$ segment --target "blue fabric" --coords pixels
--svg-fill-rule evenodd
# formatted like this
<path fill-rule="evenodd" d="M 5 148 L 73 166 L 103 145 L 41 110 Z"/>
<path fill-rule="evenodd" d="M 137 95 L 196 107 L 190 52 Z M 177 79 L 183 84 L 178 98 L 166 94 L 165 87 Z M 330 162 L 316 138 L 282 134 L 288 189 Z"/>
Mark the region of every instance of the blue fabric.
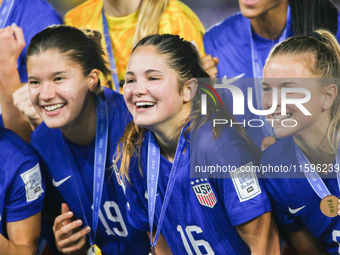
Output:
<path fill-rule="evenodd" d="M 101 203 L 96 242 L 97 246 L 102 250 L 103 254 L 148 254 L 149 248 L 149 240 L 147 234 L 132 227 L 128 222 L 126 214 L 126 208 L 125 187 L 117 176 L 112 165 L 112 161 L 118 141 L 122 135 L 126 125 L 131 121 L 131 117 L 126 107 L 123 96 L 109 89 L 105 89 L 105 101 L 107 101 L 109 118 L 109 137 L 104 184 Z M 52 187 L 52 177 L 55 181 L 59 181 L 69 176 L 71 177 L 57 188 L 63 199 L 74 213 L 77 219 L 87 220 L 88 224 L 92 227 L 92 209 L 94 169 L 94 160 L 95 140 L 85 146 L 75 144 L 62 137 L 59 129 L 49 129 L 43 122 L 33 133 L 31 139 L 32 145 L 36 148 L 42 159 L 44 169 L 47 173 L 46 181 L 47 185 Z M 70 170 L 69 160 L 74 161 L 78 168 L 74 171 Z M 72 155 L 67 155 L 64 145 L 64 139 Z M 85 219 L 80 204 L 80 199 L 84 209 L 86 217 Z M 78 196 L 75 183 L 77 181 L 78 190 L 80 198 Z M 53 199 L 53 195 L 46 194 L 49 199 Z M 46 137 L 50 137 L 48 143 L 45 142 Z"/>
<path fill-rule="evenodd" d="M 218 71 L 217 77 L 221 78 L 225 77 L 229 79 L 237 76 L 243 74 L 242 78 L 253 78 L 253 72 L 251 48 L 251 37 L 249 31 L 250 21 L 240 13 L 238 13 L 229 17 L 220 23 L 217 24 L 208 30 L 203 39 L 206 53 L 219 58 L 219 63 L 217 67 Z M 277 42 L 259 36 L 253 32 L 252 37 L 259 51 L 263 65 L 265 64 L 265 60 L 271 49 Z M 253 128 L 246 125 L 246 129 L 249 134 L 256 145 L 260 146 L 264 136 L 263 130 L 260 128 Z M 247 105 L 247 100 L 245 100 L 245 114 L 241 116 L 234 116 L 239 121 L 254 119 L 259 119 L 259 116 L 250 112 Z M 254 84 L 247 79 L 241 79 L 235 85 L 239 86 L 246 98 L 248 87 L 254 87 Z M 228 105 L 230 110 L 232 111 L 232 96 L 229 90 L 226 90 L 222 95 L 223 104 Z M 338 28 L 337 39 L 340 40 L 340 13 L 338 19 Z M 292 36 L 293 34 L 292 28 L 290 28 L 287 33 L 288 37 Z M 254 107 L 256 107 L 255 97 L 253 96 Z M 253 88 L 253 95 L 255 94 Z"/>
<path fill-rule="evenodd" d="M 265 185 L 276 217 L 280 226 L 290 231 L 297 231 L 303 228 L 307 228 L 312 235 L 324 243 L 326 248 L 330 254 L 338 254 L 339 246 L 340 236 L 332 232 L 335 230 L 339 231 L 340 227 L 340 221 L 339 217 L 330 218 L 324 215 L 320 209 L 320 198 L 311 187 L 302 170 L 300 172 L 299 161 L 295 154 L 294 141 L 292 137 L 287 137 L 281 139 L 265 150 L 261 159 L 262 166 L 286 166 L 291 167 L 291 171 L 285 174 L 285 178 L 275 179 L 279 174 L 266 174 Z M 328 175 L 319 174 L 332 195 L 340 197 L 340 193 L 335 172 L 326 174 Z M 337 242 L 332 241 L 335 234 Z M 295 213 L 294 209 L 303 208 Z M 296 172 L 293 171 L 295 165 Z"/>
<path fill-rule="evenodd" d="M 0 211 L 0 233 L 2 233 L 7 221 L 8 222 L 19 221 L 27 218 L 40 212 L 42 208 L 44 195 L 43 190 L 45 189 L 41 173 L 40 172 L 40 162 L 36 152 L 32 147 L 12 131 L 4 128 L 0 128 Z M 37 170 L 33 172 L 27 172 L 33 169 L 38 165 Z M 32 188 L 34 193 L 29 193 Z"/>
<path fill-rule="evenodd" d="M 213 251 L 216 254 L 250 254 L 249 248 L 243 241 L 234 227 L 235 226 L 255 218 L 270 210 L 269 202 L 260 179 L 261 194 L 241 203 L 231 178 L 210 179 L 203 175 L 199 178 L 190 178 L 190 164 L 196 165 L 201 164 L 209 165 L 229 163 L 239 167 L 250 162 L 256 164 L 257 160 L 255 154 L 251 149 L 249 144 L 232 128 L 227 128 L 217 139 L 212 140 L 211 127 L 206 123 L 191 139 L 191 143 L 187 142 L 187 146 L 179 164 L 178 174 L 165 216 L 161 232 L 165 238 L 173 254 L 187 254 L 189 249 L 195 254 L 193 243 L 200 241 L 198 248 L 203 255 Z M 141 158 L 142 176 L 139 171 L 137 157 L 133 158 L 130 165 L 130 176 L 132 184 L 127 187 L 126 195 L 129 203 L 128 218 L 134 226 L 147 231 L 149 227 L 148 215 L 147 184 L 146 176 L 147 142 L 149 138 L 149 133 L 147 133 L 141 149 Z M 161 155 L 154 223 L 158 225 L 161 208 L 167 186 L 172 164 Z M 201 204 L 197 195 L 205 190 L 212 189 L 217 201 L 212 208 Z M 191 242 L 188 238 L 189 233 L 195 241 Z M 185 249 L 185 242 L 190 244 Z M 181 231 L 185 234 L 181 236 Z"/>

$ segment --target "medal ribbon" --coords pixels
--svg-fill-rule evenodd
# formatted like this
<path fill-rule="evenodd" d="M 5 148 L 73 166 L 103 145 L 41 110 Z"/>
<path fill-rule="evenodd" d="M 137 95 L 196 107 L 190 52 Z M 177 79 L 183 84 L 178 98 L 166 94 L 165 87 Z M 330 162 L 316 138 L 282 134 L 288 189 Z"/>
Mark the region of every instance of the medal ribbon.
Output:
<path fill-rule="evenodd" d="M 120 88 L 118 79 L 118 75 L 116 66 L 114 58 L 113 50 L 112 48 L 110 36 L 108 26 L 107 20 L 105 14 L 104 7 L 102 10 L 102 15 L 104 34 L 105 42 L 109 60 L 111 70 L 113 70 L 112 77 L 114 83 L 115 89 L 117 93 L 120 93 Z"/>
<path fill-rule="evenodd" d="M 165 214 L 169 201 L 174 185 L 177 175 L 178 168 L 181 156 L 183 152 L 185 144 L 185 139 L 183 135 L 183 128 L 182 128 L 176 150 L 174 161 L 171 170 L 166 190 L 157 228 L 154 241 L 152 239 L 152 234 L 154 218 L 157 188 L 158 184 L 158 180 L 160 164 L 160 150 L 153 132 L 149 132 L 148 150 L 147 169 L 147 180 L 148 202 L 148 209 L 150 232 L 150 244 L 152 248 L 156 245 L 161 229 Z"/>
<path fill-rule="evenodd" d="M 306 177 L 310 185 L 318 196 L 322 199 L 327 196 L 331 195 L 328 189 L 315 169 L 313 168 L 312 167 L 310 163 L 306 157 L 297 145 L 295 142 L 295 151 L 300 165 L 302 165 L 303 170 Z M 339 162 L 340 152 L 340 147 L 338 147 L 336 159 L 336 164 L 340 163 Z M 340 174 L 338 170 L 337 174 L 337 178 L 339 189 L 340 187 Z M 310 167 L 305 167 L 308 166 Z"/>
<path fill-rule="evenodd" d="M 97 123 L 96 129 L 95 148 L 94 171 L 93 196 L 93 224 L 91 233 L 93 233 L 89 235 L 89 241 L 91 246 L 94 246 L 95 242 L 98 220 L 99 210 L 101 201 L 102 193 L 105 171 L 105 167 L 107 152 L 108 130 L 108 110 L 106 102 L 97 95 L 96 96 L 96 101 Z M 78 182 L 75 180 L 80 178 L 75 178 L 74 181 L 80 205 L 82 211 L 85 224 L 89 226 L 86 216 L 82 203 L 79 191 Z M 72 175 L 77 176 L 75 162 L 68 157 L 69 163 L 71 167 Z M 65 149 L 68 155 L 72 155 L 68 147 L 64 137 L 64 141 Z"/>
<path fill-rule="evenodd" d="M 10 14 L 13 7 L 14 3 L 15 0 L 3 0 L 3 1 L 0 7 L 0 28 L 5 28 L 5 26 L 8 20 Z"/>
<path fill-rule="evenodd" d="M 254 82 L 254 86 L 255 94 L 257 109 L 263 110 L 262 105 L 262 82 L 260 78 L 264 77 L 263 76 L 263 70 L 264 66 L 261 60 L 260 54 L 254 41 L 250 22 L 249 20 L 248 32 L 250 36 L 251 53 L 252 59 L 253 74 Z M 288 32 L 291 26 L 291 17 L 290 6 L 288 6 L 286 22 L 286 26 L 281 35 L 278 42 L 282 42 L 284 40 L 288 37 Z M 259 115 L 260 119 L 264 122 L 263 131 L 265 136 L 273 136 L 274 134 L 273 130 L 271 126 L 264 115 Z"/>
<path fill-rule="evenodd" d="M 97 95 L 97 101 L 96 99 L 97 107 L 96 106 L 97 113 L 97 126 L 96 133 L 95 150 L 94 173 L 93 199 L 93 222 L 92 235 L 93 233 L 92 241 L 93 241 L 91 245 L 94 245 L 95 241 L 98 222 L 98 215 L 101 201 L 103 186 L 105 172 L 106 158 L 107 154 L 108 134 L 108 110 L 106 102 Z"/>

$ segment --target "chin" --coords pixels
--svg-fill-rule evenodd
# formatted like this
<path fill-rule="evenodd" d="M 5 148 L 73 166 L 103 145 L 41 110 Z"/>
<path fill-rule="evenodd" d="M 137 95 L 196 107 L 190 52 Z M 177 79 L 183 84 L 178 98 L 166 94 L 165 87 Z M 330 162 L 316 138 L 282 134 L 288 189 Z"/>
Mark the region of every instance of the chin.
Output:
<path fill-rule="evenodd" d="M 285 127 L 275 128 L 274 126 L 274 130 L 275 134 L 278 138 L 282 138 L 293 135 L 296 132 L 292 132 L 289 127 Z"/>

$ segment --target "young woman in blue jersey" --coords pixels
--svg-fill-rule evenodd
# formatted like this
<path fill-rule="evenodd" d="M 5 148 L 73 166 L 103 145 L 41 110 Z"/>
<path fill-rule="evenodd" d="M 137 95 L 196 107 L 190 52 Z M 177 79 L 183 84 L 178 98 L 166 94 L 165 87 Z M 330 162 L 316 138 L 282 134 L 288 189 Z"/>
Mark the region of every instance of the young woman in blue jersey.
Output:
<path fill-rule="evenodd" d="M 262 105 L 265 110 L 270 109 L 274 101 L 273 95 L 277 89 L 278 97 L 276 111 L 267 117 L 273 120 L 275 135 L 282 138 L 265 150 L 260 163 L 267 169 L 283 166 L 287 168 L 280 173 L 268 174 L 265 184 L 275 213 L 279 223 L 286 231 L 291 242 L 298 254 L 340 254 L 340 221 L 337 212 L 338 197 L 340 196 L 337 173 L 339 169 L 339 143 L 340 99 L 339 91 L 340 81 L 340 47 L 335 38 L 331 33 L 324 30 L 319 30 L 309 36 L 299 36 L 288 39 L 277 45 L 271 52 L 267 60 L 264 70 L 263 93 Z M 286 114 L 282 115 L 283 103 L 281 96 L 282 91 L 288 91 L 285 96 L 290 100 L 300 101 L 307 97 L 306 102 L 300 106 L 289 103 L 286 107 Z M 297 89 L 306 89 L 298 92 Z"/>
<path fill-rule="evenodd" d="M 276 44 L 294 35 L 307 35 L 316 29 L 320 28 L 329 29 L 340 40 L 340 15 L 331 0 L 238 0 L 241 13 L 237 13 L 225 19 L 208 30 L 204 37 L 204 45 L 206 53 L 218 58 L 220 63 L 217 65 L 218 73 L 217 78 L 256 78 L 253 83 L 248 79 L 234 80 L 234 84 L 240 87 L 244 95 L 248 94 L 248 87 L 252 87 L 254 95 L 254 106 L 257 110 L 261 108 L 261 82 L 265 61 L 272 47 Z M 260 128 L 256 128 L 246 125 L 246 129 L 255 143 L 263 149 L 274 142 L 275 140 L 271 126 L 267 124 L 264 117 L 253 114 L 246 106 L 244 115 L 239 117 L 239 121 L 255 119 L 261 119 L 265 124 Z M 233 100 L 230 93 L 226 93 L 226 100 L 231 108 Z"/>
<path fill-rule="evenodd" d="M 166 252 L 174 254 L 278 254 L 278 238 L 275 227 L 272 223 L 270 209 L 265 191 L 254 173 L 243 179 L 249 190 L 247 195 L 240 182 L 240 178 L 234 178 L 239 172 L 239 168 L 245 165 L 257 164 L 256 151 L 244 136 L 242 127 L 214 129 L 211 124 L 211 118 L 207 121 L 201 120 L 200 101 L 202 91 L 200 87 L 208 88 L 198 82 L 197 78 L 210 78 L 203 68 L 197 51 L 191 43 L 173 35 L 152 35 L 141 40 L 135 47 L 130 57 L 125 80 L 124 97 L 128 108 L 133 117 L 133 121 L 129 123 L 120 142 L 118 157 L 121 161 L 121 172 L 127 184 L 128 218 L 132 225 L 139 229 L 154 233 L 155 239 L 160 238 L 155 247 L 156 252 Z M 224 178 L 214 179 L 203 173 L 195 178 L 190 178 L 190 160 L 196 165 L 234 165 L 236 175 L 225 173 Z M 190 116 L 190 104 L 199 108 Z"/>
<path fill-rule="evenodd" d="M 53 26 L 45 29 L 33 37 L 27 52 L 27 63 L 30 98 L 35 108 L 44 121 L 35 131 L 31 139 L 32 144 L 40 154 L 47 177 L 47 187 L 56 189 L 66 203 L 62 205 L 62 214 L 55 218 L 53 229 L 57 247 L 63 254 L 84 254 L 89 249 L 89 245 L 97 244 L 103 254 L 148 254 L 149 247 L 147 234 L 132 227 L 127 221 L 125 205 L 125 187 L 119 177 L 118 172 L 111 168 L 113 155 L 119 140 L 130 117 L 122 96 L 109 89 L 102 90 L 98 77 L 99 71 L 106 75 L 112 73 L 106 66 L 100 41 L 101 36 L 98 32 L 87 30 L 82 31 L 76 28 L 65 26 Z M 50 204 L 59 200 L 48 192 L 46 202 Z"/>
<path fill-rule="evenodd" d="M 13 255 L 31 255 L 36 254 L 38 246 L 41 226 L 41 213 L 45 188 L 42 179 L 39 157 L 34 149 L 17 135 L 13 131 L 0 127 L 0 222 L 0 254 Z"/>

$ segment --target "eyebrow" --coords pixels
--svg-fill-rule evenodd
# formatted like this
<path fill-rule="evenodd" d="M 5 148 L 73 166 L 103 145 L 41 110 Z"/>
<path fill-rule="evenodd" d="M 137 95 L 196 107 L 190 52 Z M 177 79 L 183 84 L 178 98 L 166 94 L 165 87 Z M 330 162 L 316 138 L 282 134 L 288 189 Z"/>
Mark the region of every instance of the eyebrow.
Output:
<path fill-rule="evenodd" d="M 145 74 L 148 74 L 154 72 L 162 73 L 162 71 L 157 70 L 153 69 L 149 69 L 145 71 Z M 133 71 L 130 71 L 126 72 L 126 74 L 133 75 L 135 75 Z"/>
<path fill-rule="evenodd" d="M 297 85 L 297 83 L 295 82 L 284 82 L 279 85 L 282 87 L 284 87 L 290 85 Z M 270 86 L 268 83 L 264 82 L 262 82 L 262 86 Z"/>
<path fill-rule="evenodd" d="M 161 71 L 152 69 L 149 69 L 144 73 L 148 74 L 154 72 L 163 73 Z"/>
<path fill-rule="evenodd" d="M 51 78 L 58 75 L 66 73 L 68 71 L 57 71 L 59 72 L 54 72 L 49 75 L 50 79 Z M 38 80 L 40 79 L 34 76 L 28 76 L 28 79 L 34 79 Z"/>

